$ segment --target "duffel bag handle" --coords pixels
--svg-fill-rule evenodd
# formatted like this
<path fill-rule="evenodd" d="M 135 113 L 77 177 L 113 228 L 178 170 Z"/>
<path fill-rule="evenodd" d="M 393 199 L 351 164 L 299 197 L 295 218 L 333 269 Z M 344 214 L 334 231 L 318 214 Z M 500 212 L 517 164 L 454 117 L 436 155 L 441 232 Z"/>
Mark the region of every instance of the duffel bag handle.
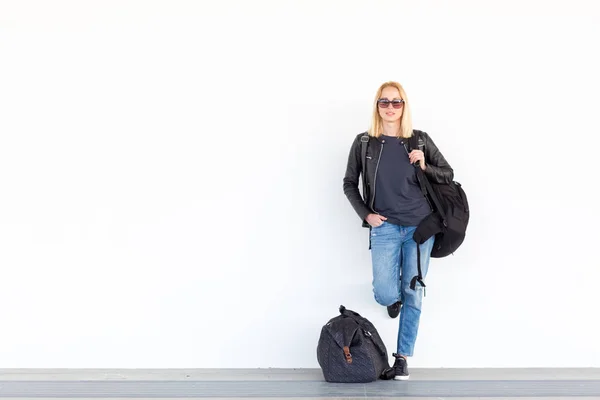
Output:
<path fill-rule="evenodd" d="M 350 318 L 355 321 L 358 326 L 362 329 L 365 334 L 372 342 L 376 347 L 382 355 L 386 355 L 386 350 L 379 345 L 376 340 L 373 339 L 372 334 L 367 327 L 364 326 L 361 321 L 355 318 L 357 316 L 362 318 L 362 316 L 354 311 L 348 310 L 342 305 L 340 305 L 339 310 L 342 315 L 346 317 Z"/>

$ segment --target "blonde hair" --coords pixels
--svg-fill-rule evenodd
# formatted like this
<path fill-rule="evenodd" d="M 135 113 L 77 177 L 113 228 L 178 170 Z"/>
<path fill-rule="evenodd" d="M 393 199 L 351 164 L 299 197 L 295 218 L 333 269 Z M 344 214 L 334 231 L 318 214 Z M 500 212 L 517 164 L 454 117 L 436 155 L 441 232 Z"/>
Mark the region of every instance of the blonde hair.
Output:
<path fill-rule="evenodd" d="M 407 99 L 406 93 L 400 83 L 393 81 L 389 81 L 382 84 L 377 91 L 374 101 L 373 108 L 373 112 L 371 125 L 368 131 L 369 136 L 378 137 L 382 135 L 383 131 L 383 123 L 379 112 L 377 100 L 381 97 L 383 89 L 387 87 L 393 87 L 398 90 L 402 99 L 404 100 L 402 116 L 400 122 L 400 128 L 399 137 L 407 138 L 411 137 L 413 132 L 411 115 L 409 103 Z"/>

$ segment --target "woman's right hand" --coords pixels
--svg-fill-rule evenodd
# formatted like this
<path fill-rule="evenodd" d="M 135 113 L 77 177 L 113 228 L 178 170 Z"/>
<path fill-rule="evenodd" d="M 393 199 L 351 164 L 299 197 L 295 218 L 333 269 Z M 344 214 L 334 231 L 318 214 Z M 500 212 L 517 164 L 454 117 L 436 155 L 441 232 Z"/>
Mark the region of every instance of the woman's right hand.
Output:
<path fill-rule="evenodd" d="M 388 219 L 387 218 L 381 215 L 372 213 L 366 217 L 366 221 L 373 227 L 377 227 L 383 224 L 383 222 Z"/>

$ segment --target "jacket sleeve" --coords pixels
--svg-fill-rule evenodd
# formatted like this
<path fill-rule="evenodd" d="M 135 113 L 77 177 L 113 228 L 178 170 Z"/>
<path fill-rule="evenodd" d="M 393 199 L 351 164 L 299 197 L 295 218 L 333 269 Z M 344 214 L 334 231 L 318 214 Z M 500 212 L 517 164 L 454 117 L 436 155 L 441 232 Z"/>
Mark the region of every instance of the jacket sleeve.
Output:
<path fill-rule="evenodd" d="M 359 178 L 362 171 L 361 149 L 360 134 L 353 142 L 349 153 L 345 175 L 343 179 L 343 187 L 344 193 L 357 214 L 364 222 L 366 218 L 371 212 L 364 202 L 359 190 Z"/>
<path fill-rule="evenodd" d="M 425 154 L 425 163 L 426 167 L 424 173 L 431 182 L 445 184 L 449 184 L 453 181 L 454 177 L 453 169 L 452 168 L 429 135 L 423 132 L 422 134 L 424 138 Z"/>

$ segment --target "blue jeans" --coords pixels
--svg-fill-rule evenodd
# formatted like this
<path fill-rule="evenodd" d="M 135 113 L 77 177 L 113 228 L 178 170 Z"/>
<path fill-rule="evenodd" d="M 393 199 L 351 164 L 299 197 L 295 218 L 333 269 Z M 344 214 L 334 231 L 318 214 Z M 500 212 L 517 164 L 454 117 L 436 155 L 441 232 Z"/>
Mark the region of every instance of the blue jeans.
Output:
<path fill-rule="evenodd" d="M 411 279 L 418 275 L 417 258 L 417 243 L 412 239 L 416 226 L 401 226 L 386 222 L 380 226 L 371 229 L 371 250 L 373 270 L 373 288 L 375 300 L 383 306 L 389 306 L 400 300 L 402 305 L 399 322 L 397 353 L 406 356 L 413 355 L 420 319 L 423 293 L 423 288 L 418 282 L 415 290 L 410 288 Z M 423 279 L 427 275 L 431 252 L 435 238 L 432 237 L 420 246 L 421 268 Z"/>

